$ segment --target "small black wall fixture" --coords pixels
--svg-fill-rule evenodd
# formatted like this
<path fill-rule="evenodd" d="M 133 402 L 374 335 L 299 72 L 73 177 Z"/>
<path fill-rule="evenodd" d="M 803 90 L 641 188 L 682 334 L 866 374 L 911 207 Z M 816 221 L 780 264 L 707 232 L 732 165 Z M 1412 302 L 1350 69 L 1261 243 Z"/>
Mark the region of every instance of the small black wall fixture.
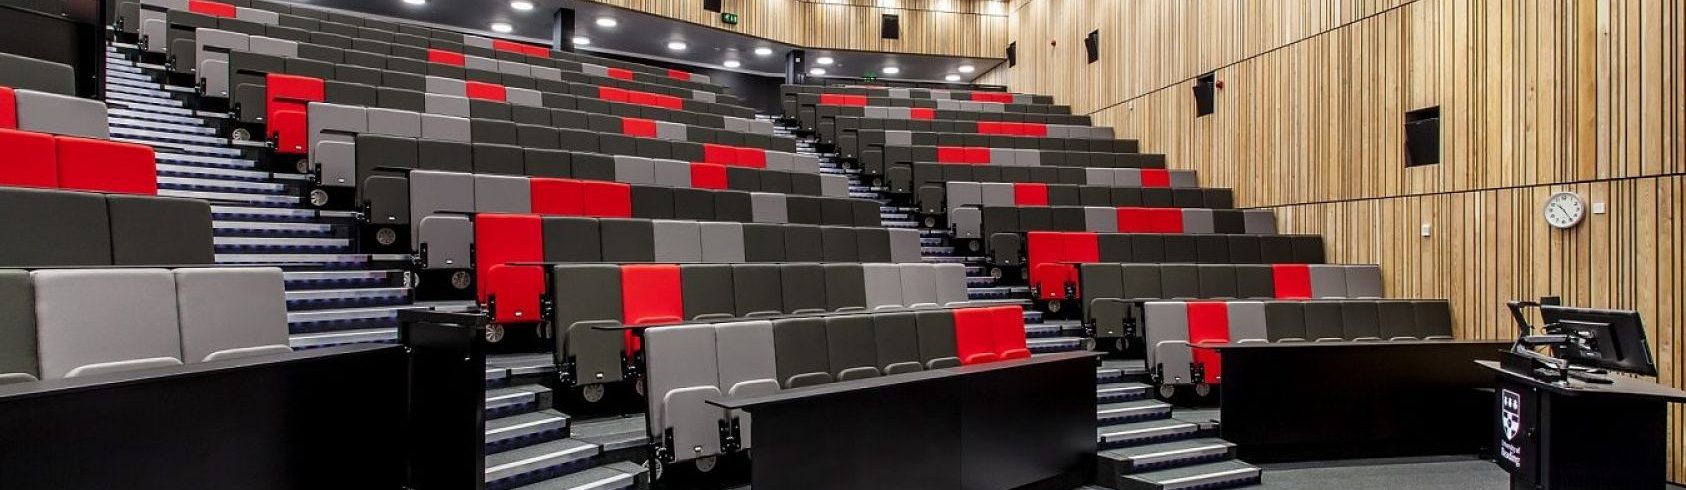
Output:
<path fill-rule="evenodd" d="M 1208 72 L 1198 78 L 1193 89 L 1193 93 L 1195 98 L 1197 113 L 1197 117 L 1205 116 L 1215 112 L 1215 92 L 1218 87 L 1214 73 Z"/>
<path fill-rule="evenodd" d="M 703 8 L 707 11 L 718 12 L 722 11 L 722 0 L 703 0 Z"/>
<path fill-rule="evenodd" d="M 1405 129 L 1406 157 L 1405 166 L 1410 167 L 1435 164 L 1440 163 L 1440 111 L 1438 106 L 1434 106 L 1405 112 Z"/>
<path fill-rule="evenodd" d="M 882 38 L 887 39 L 899 39 L 899 16 L 895 14 L 883 14 L 882 24 L 881 28 Z"/>
<path fill-rule="evenodd" d="M 1006 57 L 1009 68 L 1010 67 L 1016 66 L 1016 42 L 1010 42 L 1006 49 Z"/>
<path fill-rule="evenodd" d="M 1088 63 L 1093 63 L 1099 60 L 1099 31 L 1096 30 L 1089 33 L 1086 37 L 1084 43 L 1086 51 Z"/>

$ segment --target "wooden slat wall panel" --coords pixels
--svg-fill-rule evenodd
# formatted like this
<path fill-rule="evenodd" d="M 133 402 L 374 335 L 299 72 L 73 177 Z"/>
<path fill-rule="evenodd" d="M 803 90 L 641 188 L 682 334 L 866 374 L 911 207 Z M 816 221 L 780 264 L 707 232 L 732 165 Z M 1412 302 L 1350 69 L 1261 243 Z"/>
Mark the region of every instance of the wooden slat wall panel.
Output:
<path fill-rule="evenodd" d="M 740 24 L 732 26 L 721 23 L 718 13 L 702 10 L 697 0 L 591 0 L 597 2 L 646 12 L 684 21 L 812 48 L 844 49 L 976 57 L 1001 58 L 1006 44 L 1007 20 L 1005 3 L 989 0 L 723 0 L 723 11 L 740 14 Z M 899 14 L 901 26 L 901 40 L 881 39 L 881 14 Z"/>
<path fill-rule="evenodd" d="M 1646 319 L 1664 383 L 1686 388 L 1686 355 L 1675 347 L 1686 341 L 1686 237 L 1680 218 L 1686 209 L 1686 5 L 1682 0 L 1444 0 L 1251 2 L 1243 0 L 1131 1 L 1079 0 L 1015 0 L 1009 20 L 1009 38 L 1019 42 L 1020 63 L 1003 77 L 1014 91 L 1047 93 L 1144 144 L 1143 151 L 1168 154 L 1171 167 L 1199 170 L 1204 185 L 1234 187 L 1239 205 L 1274 208 L 1285 231 L 1324 234 L 1333 261 L 1381 263 L 1390 296 L 1448 297 L 1454 305 L 1459 336 L 1506 339 L 1515 334 L 1502 306 L 1506 300 L 1559 294 L 1572 304 L 1637 309 Z M 1432 105 L 1441 108 L 1442 164 L 1404 168 L 1403 112 Z M 1541 222 L 1538 207 L 1552 191 L 1571 189 L 1609 208 L 1575 230 L 1557 232 Z M 1686 482 L 1686 415 L 1676 406 L 1670 413 L 1670 479 Z M 1224 83 L 1214 116 L 1195 118 L 1191 79 L 1210 70 Z M 1103 60 L 1094 64 L 1082 63 L 1081 37 L 1098 26 L 1103 30 Z"/>

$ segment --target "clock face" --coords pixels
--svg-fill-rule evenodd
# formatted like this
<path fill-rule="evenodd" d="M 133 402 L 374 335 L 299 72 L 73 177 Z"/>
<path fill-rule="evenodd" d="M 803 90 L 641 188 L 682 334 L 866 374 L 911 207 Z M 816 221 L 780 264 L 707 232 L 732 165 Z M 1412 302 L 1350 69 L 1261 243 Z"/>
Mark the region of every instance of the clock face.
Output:
<path fill-rule="evenodd" d="M 1570 192 L 1560 192 L 1552 195 L 1546 202 L 1543 209 L 1543 215 L 1547 223 L 1552 226 L 1561 229 L 1571 228 L 1579 224 L 1584 219 L 1585 203 L 1577 194 Z"/>

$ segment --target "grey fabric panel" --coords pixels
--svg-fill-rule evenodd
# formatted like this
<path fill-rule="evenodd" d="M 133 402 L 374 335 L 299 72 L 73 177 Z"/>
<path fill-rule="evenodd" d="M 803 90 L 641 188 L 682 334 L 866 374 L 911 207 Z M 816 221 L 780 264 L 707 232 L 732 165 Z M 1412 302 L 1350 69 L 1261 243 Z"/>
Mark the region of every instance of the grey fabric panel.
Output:
<path fill-rule="evenodd" d="M 369 108 L 367 112 L 369 132 L 375 134 L 413 138 L 422 137 L 422 119 L 420 114 L 415 112 L 380 108 Z"/>
<path fill-rule="evenodd" d="M 736 312 L 738 317 L 743 317 L 783 313 L 784 309 L 782 301 L 783 293 L 779 266 L 771 264 L 735 264 L 733 268 L 733 287 Z"/>
<path fill-rule="evenodd" d="M 191 265 L 215 263 L 211 211 L 209 204 L 202 199 L 195 199 L 111 194 L 106 199 L 110 220 L 112 258 L 114 265 Z"/>
<path fill-rule="evenodd" d="M 109 214 L 105 196 L 100 194 L 0 187 L 0 236 L 0 266 L 40 266 L 111 265 L 112 256 Z"/>
<path fill-rule="evenodd" d="M 825 320 L 821 318 L 792 318 L 775 320 L 773 326 L 775 362 L 779 380 L 787 389 L 830 382 L 834 379 L 831 375 Z"/>
<path fill-rule="evenodd" d="M 1342 298 L 1349 297 L 1344 267 L 1340 265 L 1313 264 L 1308 266 L 1313 298 Z"/>
<path fill-rule="evenodd" d="M 0 53 L 0 86 L 10 87 L 15 89 L 38 91 L 66 96 L 74 96 L 76 91 L 75 73 L 72 67 L 68 65 L 20 56 L 7 53 Z M 153 44 L 164 45 L 162 32 Z"/>
<path fill-rule="evenodd" d="M 1190 364 L 1192 360 L 1192 353 L 1188 344 L 1188 322 L 1185 302 L 1149 302 L 1144 305 L 1144 322 L 1146 347 L 1148 356 L 1147 363 L 1149 369 L 1159 369 L 1161 373 L 1161 382 L 1171 384 L 1185 384 L 1193 382 Z"/>
<path fill-rule="evenodd" d="M 608 322 L 619 323 L 622 317 L 622 290 L 620 282 L 620 266 L 612 264 L 555 265 L 552 275 L 555 298 L 558 364 L 573 363 L 575 383 L 581 385 L 616 382 L 623 379 L 621 360 L 625 350 L 622 332 L 592 329 L 594 323 Z"/>
<path fill-rule="evenodd" d="M 878 364 L 874 323 L 871 316 L 865 315 L 829 316 L 825 322 L 826 329 L 827 353 L 832 375 L 839 381 L 876 377 L 882 374 Z"/>
<path fill-rule="evenodd" d="M 421 220 L 431 215 L 436 211 L 474 212 L 474 175 L 465 173 L 424 171 L 415 171 L 410 176 L 411 215 L 409 220 L 413 224 L 420 224 Z"/>
<path fill-rule="evenodd" d="M 1346 292 L 1348 297 L 1357 298 L 1382 298 L 1382 280 L 1379 266 L 1367 264 L 1345 265 Z"/>
<path fill-rule="evenodd" d="M 206 269 L 178 269 L 174 270 L 183 358 L 188 363 L 205 361 L 215 354 L 220 360 L 237 356 L 239 351 L 258 352 L 255 348 L 272 348 L 271 352 L 288 351 L 288 327 L 283 275 L 279 268 L 210 268 Z"/>
<path fill-rule="evenodd" d="M 953 312 L 945 310 L 921 311 L 915 314 L 918 339 L 918 348 L 920 358 L 928 369 L 960 366 L 960 362 L 957 355 L 956 340 L 954 328 Z"/>
<path fill-rule="evenodd" d="M 872 316 L 877 363 L 883 374 L 890 375 L 918 371 L 924 369 L 924 363 L 920 356 L 916 314 L 909 312 L 898 312 Z"/>
<path fill-rule="evenodd" d="M 627 263 L 650 262 L 654 260 L 654 245 L 652 224 L 649 220 L 606 218 L 598 220 L 602 236 L 604 261 L 609 262 Z"/>
<path fill-rule="evenodd" d="M 902 304 L 911 307 L 934 307 L 940 305 L 936 289 L 935 272 L 931 264 L 917 263 L 899 263 L 902 284 L 901 288 L 903 296 Z"/>
<path fill-rule="evenodd" d="M 598 262 L 602 261 L 601 236 L 597 220 L 589 218 L 547 216 L 542 218 L 542 224 L 545 260 L 552 262 Z"/>
<path fill-rule="evenodd" d="M 109 139 L 109 126 L 107 120 L 106 105 L 98 101 L 53 93 L 19 89 L 14 91 L 16 105 L 18 129 L 29 131 L 76 136 L 99 139 Z"/>
<path fill-rule="evenodd" d="M 953 263 L 944 263 L 933 265 L 933 276 L 937 298 L 937 304 L 947 306 L 965 302 L 969 300 L 965 275 L 965 265 Z"/>
<path fill-rule="evenodd" d="M 866 287 L 866 301 L 868 309 L 900 309 L 903 305 L 902 279 L 900 270 L 896 264 L 864 264 L 863 269 L 863 274 Z"/>
<path fill-rule="evenodd" d="M 700 225 L 694 221 L 654 220 L 652 224 L 654 241 L 654 261 L 666 263 L 695 263 L 704 261 Z"/>
<path fill-rule="evenodd" d="M 922 263 L 922 257 L 919 242 L 919 231 L 912 229 L 890 229 L 889 233 L 892 261 L 899 263 Z"/>
<path fill-rule="evenodd" d="M 0 270 L 0 375 L 13 374 L 25 374 L 29 376 L 39 378 L 37 347 L 34 292 L 29 272 L 20 270 Z"/>
<path fill-rule="evenodd" d="M 780 281 L 782 288 L 782 297 L 783 311 L 788 314 L 811 313 L 828 311 L 825 283 L 825 273 L 821 265 L 810 263 L 800 264 L 783 264 L 780 268 Z"/>
<path fill-rule="evenodd" d="M 683 291 L 683 313 L 685 319 L 727 318 L 734 317 L 735 312 L 731 266 L 727 264 L 685 264 L 680 266 L 681 280 Z"/>
<path fill-rule="evenodd" d="M 529 213 L 531 209 L 531 187 L 526 177 L 502 175 L 489 175 L 481 174 L 475 176 L 474 183 L 475 212 L 510 213 Z"/>
<path fill-rule="evenodd" d="M 723 415 L 722 410 L 705 402 L 721 395 L 718 385 L 718 362 L 714 327 L 708 325 L 683 325 L 648 329 L 644 334 L 647 363 L 648 413 L 651 427 L 669 439 L 676 461 L 719 454 L 719 421 Z"/>
<path fill-rule="evenodd" d="M 472 264 L 470 257 L 473 239 L 473 223 L 468 217 L 453 215 L 429 215 L 415 221 L 416 230 L 413 235 L 420 245 L 417 247 L 427 247 L 423 267 L 431 269 L 466 269 Z"/>
<path fill-rule="evenodd" d="M 778 380 L 771 323 L 766 321 L 719 323 L 716 327 L 717 357 L 720 363 L 718 372 L 721 391 L 728 397 L 742 397 L 772 394 L 781 389 Z M 743 449 L 752 448 L 752 424 L 749 414 L 733 410 L 730 414 L 738 419 Z"/>
<path fill-rule="evenodd" d="M 178 365 L 181 357 L 174 278 L 170 271 L 162 269 L 134 269 L 94 270 L 43 270 L 30 273 L 35 287 L 40 366 L 43 379 L 56 379 L 78 374 L 90 374 L 86 368 L 102 364 L 154 359 L 174 359 Z"/>
<path fill-rule="evenodd" d="M 701 223 L 702 261 L 712 263 L 739 263 L 746 261 L 743 225 L 739 223 L 711 222 Z"/>

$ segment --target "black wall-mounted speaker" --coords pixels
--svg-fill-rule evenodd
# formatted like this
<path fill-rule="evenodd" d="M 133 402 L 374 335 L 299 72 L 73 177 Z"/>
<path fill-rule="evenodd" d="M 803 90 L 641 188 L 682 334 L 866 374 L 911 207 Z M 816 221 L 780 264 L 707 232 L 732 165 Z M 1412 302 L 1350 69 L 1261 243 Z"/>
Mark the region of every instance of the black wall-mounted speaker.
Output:
<path fill-rule="evenodd" d="M 1410 111 L 1405 114 L 1405 138 L 1407 154 L 1406 167 L 1435 164 L 1440 163 L 1440 113 L 1438 105 L 1437 106 Z"/>
<path fill-rule="evenodd" d="M 1086 37 L 1084 43 L 1086 51 L 1088 63 L 1093 63 L 1099 60 L 1099 36 L 1098 29 L 1089 33 Z"/>
<path fill-rule="evenodd" d="M 1197 117 L 1208 115 L 1215 112 L 1215 94 L 1216 86 L 1215 73 L 1208 72 L 1198 78 L 1193 89 L 1193 93 L 1196 101 Z"/>
<path fill-rule="evenodd" d="M 708 11 L 718 12 L 722 12 L 722 0 L 703 0 L 703 8 Z"/>
<path fill-rule="evenodd" d="M 899 16 L 895 14 L 883 14 L 881 29 L 882 38 L 887 39 L 899 39 Z"/>
<path fill-rule="evenodd" d="M 1010 67 L 1016 66 L 1016 42 L 1011 42 L 1006 49 L 1006 57 L 1009 68 Z"/>

